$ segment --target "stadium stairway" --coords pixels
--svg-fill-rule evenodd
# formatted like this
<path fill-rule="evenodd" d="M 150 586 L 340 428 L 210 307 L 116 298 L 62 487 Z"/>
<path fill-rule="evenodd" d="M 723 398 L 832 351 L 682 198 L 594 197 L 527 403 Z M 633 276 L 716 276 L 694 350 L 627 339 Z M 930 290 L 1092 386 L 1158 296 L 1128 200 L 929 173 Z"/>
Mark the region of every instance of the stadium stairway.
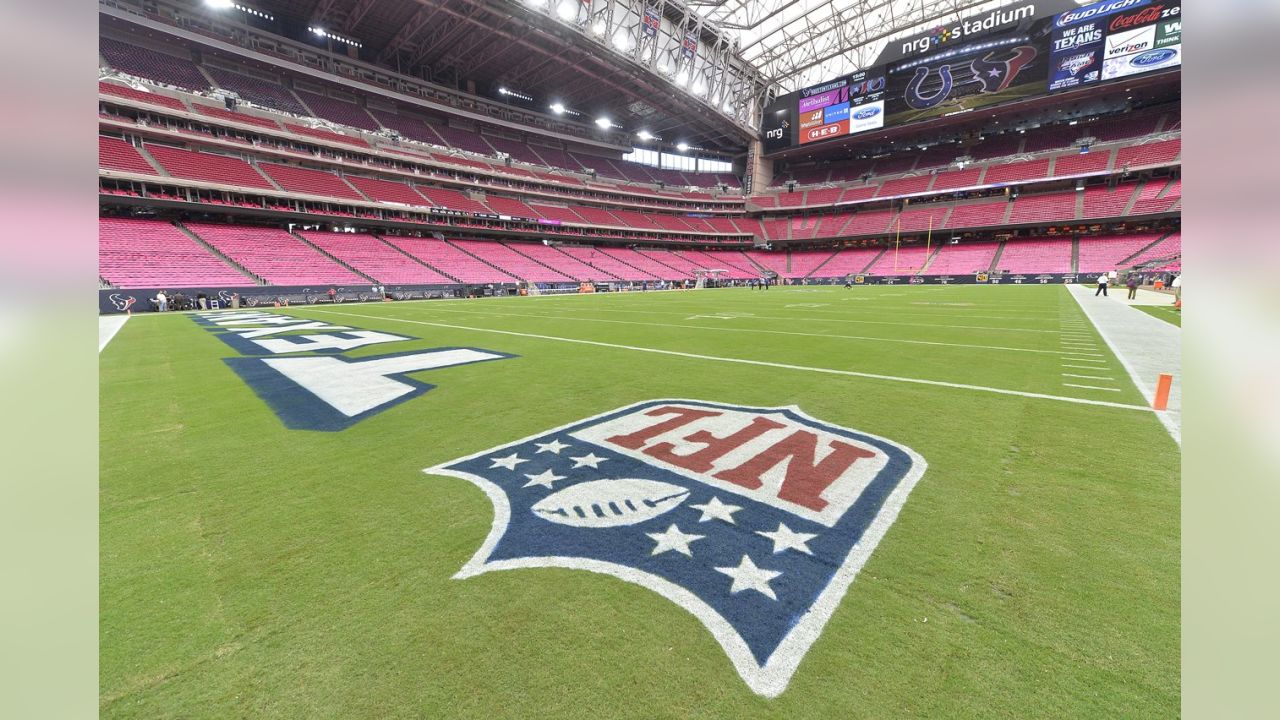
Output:
<path fill-rule="evenodd" d="M 756 272 L 762 275 L 766 273 L 772 273 L 776 271 L 766 267 L 749 256 L 746 253 L 742 253 L 742 255 Z M 787 259 L 787 267 L 789 267 L 789 252 L 788 250 Z"/>
<path fill-rule="evenodd" d="M 506 275 L 527 282 L 526 278 L 521 277 L 510 271 L 500 267 L 474 253 L 470 252 L 458 245 L 456 241 L 447 238 L 443 241 L 456 250 L 465 254 L 488 266 L 503 275 Z"/>
<path fill-rule="evenodd" d="M 141 156 L 155 169 L 157 174 L 163 177 L 170 177 L 168 171 L 155 159 L 142 142 L 138 142 L 134 147 Z"/>
<path fill-rule="evenodd" d="M 1070 267 L 1072 273 L 1078 273 L 1079 269 L 1079 263 L 1080 251 L 1079 253 L 1080 242 L 1079 237 L 1073 237 L 1071 249 L 1071 263 Z"/>
<path fill-rule="evenodd" d="M 410 253 L 393 243 L 388 241 L 383 237 L 375 233 L 373 236 L 386 245 L 396 251 L 413 261 L 433 271 L 458 283 L 462 282 L 459 278 Z"/>
<path fill-rule="evenodd" d="M 803 277 L 823 277 L 817 273 L 822 267 L 826 265 L 839 254 L 839 251 L 833 253 L 827 258 L 817 265 L 807 274 Z"/>
<path fill-rule="evenodd" d="M 990 265 L 987 269 L 987 273 L 994 273 L 1004 251 L 1006 243 L 1005 241 L 1000 241 L 991 261 Z"/>
<path fill-rule="evenodd" d="M 522 246 L 528 243 L 501 243 L 510 250 L 538 265 L 554 273 L 557 273 L 576 280 L 582 280 L 575 277 L 564 269 L 553 267 L 532 254 L 522 250 Z"/>
<path fill-rule="evenodd" d="M 605 279 L 609 281 L 621 279 L 614 274 L 606 271 L 602 269 L 597 265 L 584 258 L 574 256 L 559 246 L 552 246 L 553 249 L 562 254 L 567 258 L 586 266 L 601 274 L 601 279 Z"/>
<path fill-rule="evenodd" d="M 928 270 L 943 248 L 943 246 L 940 242 L 932 251 L 916 274 L 919 275 L 924 275 Z"/>
<path fill-rule="evenodd" d="M 1154 242 L 1143 247 L 1137 252 L 1123 259 L 1117 263 L 1117 267 L 1127 267 L 1130 262 L 1139 257 L 1151 249 L 1157 246 L 1171 236 L 1174 232 L 1169 232 L 1159 236 Z"/>
<path fill-rule="evenodd" d="M 296 232 L 289 230 L 288 234 L 320 253 L 338 265 L 363 278 L 374 284 L 381 284 L 380 280 L 360 271 L 339 258 L 330 253 Z"/>
<path fill-rule="evenodd" d="M 235 261 L 207 242 L 178 221 L 172 221 L 172 225 L 212 255 L 216 257 L 245 276 L 255 285 L 268 285 L 267 281 L 249 270 L 239 263 Z"/>
<path fill-rule="evenodd" d="M 1143 189 L 1151 181 L 1145 180 L 1139 182 L 1132 192 L 1121 213 L 1121 216 L 1127 216 L 1131 214 L 1135 205 L 1142 194 Z"/>

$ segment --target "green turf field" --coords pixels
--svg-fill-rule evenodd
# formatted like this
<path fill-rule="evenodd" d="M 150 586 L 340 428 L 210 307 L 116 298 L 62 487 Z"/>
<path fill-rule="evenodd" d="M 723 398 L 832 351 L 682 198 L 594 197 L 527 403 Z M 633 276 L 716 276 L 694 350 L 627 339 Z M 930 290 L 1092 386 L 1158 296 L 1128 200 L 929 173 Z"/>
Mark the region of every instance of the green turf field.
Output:
<path fill-rule="evenodd" d="M 292 430 L 222 361 L 238 354 L 184 314 L 132 318 L 100 355 L 101 711 L 104 718 L 977 718 L 1170 718 L 1179 713 L 1179 450 L 1065 289 L 1058 286 L 789 288 L 294 307 L 279 313 L 422 339 L 349 350 L 349 358 L 451 346 L 482 348 L 518 357 L 418 373 L 436 388 L 337 432 Z M 607 575 L 541 567 L 452 579 L 484 543 L 495 511 L 486 494 L 464 479 L 424 475 L 421 470 L 631 403 L 658 398 L 685 398 L 760 407 L 795 405 L 814 418 L 900 442 L 927 460 L 927 470 L 783 692 L 772 700 L 751 692 L 704 624 L 665 597 Z M 1062 330 L 1086 325 L 1066 347 Z"/>
<path fill-rule="evenodd" d="M 1134 308 L 1169 323 L 1181 327 L 1181 311 L 1170 306 L 1140 305 L 1133 305 Z"/>

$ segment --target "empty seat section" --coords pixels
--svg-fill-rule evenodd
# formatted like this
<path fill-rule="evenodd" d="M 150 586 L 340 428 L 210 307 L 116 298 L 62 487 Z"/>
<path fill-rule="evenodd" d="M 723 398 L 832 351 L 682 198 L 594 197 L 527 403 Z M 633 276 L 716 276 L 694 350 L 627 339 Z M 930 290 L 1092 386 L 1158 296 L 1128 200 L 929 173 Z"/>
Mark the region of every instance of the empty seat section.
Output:
<path fill-rule="evenodd" d="M 998 270 L 1013 273 L 1062 273 L 1071 272 L 1072 241 L 1068 238 L 1056 238 L 1052 239 L 1019 239 L 1007 241 L 997 265 Z"/>
<path fill-rule="evenodd" d="M 580 223 L 584 222 L 582 217 L 570 207 L 565 207 L 531 203 L 530 208 L 535 212 L 537 217 L 571 223 Z"/>
<path fill-rule="evenodd" d="M 963 205 L 957 204 L 948 219 L 947 228 L 987 227 L 995 226 L 1003 223 L 1004 216 L 1009 207 L 1009 202 L 1003 199 L 993 201 L 987 201 Z"/>
<path fill-rule="evenodd" d="M 276 83 L 206 65 L 206 69 L 218 85 L 234 92 L 250 103 L 301 116 L 309 116 L 310 114 L 287 89 Z"/>
<path fill-rule="evenodd" d="M 847 188 L 843 191 L 839 202 L 844 203 L 869 199 L 875 196 L 879 189 L 879 185 L 867 185 L 863 186 Z"/>
<path fill-rule="evenodd" d="M 572 158 L 585 168 L 596 171 L 597 175 L 618 179 L 625 179 L 625 176 L 619 171 L 605 158 L 589 154 L 568 153 Z"/>
<path fill-rule="evenodd" d="M 494 135 L 483 135 L 484 139 L 496 150 L 509 156 L 514 160 L 537 165 L 545 164 L 543 160 L 535 153 L 531 147 L 523 142 Z"/>
<path fill-rule="evenodd" d="M 566 276 L 578 281 L 607 281 L 617 279 L 605 272 L 587 265 L 574 257 L 563 252 L 556 247 L 546 246 L 539 243 L 507 243 L 512 249 Z"/>
<path fill-rule="evenodd" d="M 553 148 L 540 145 L 531 145 L 532 151 L 543 160 L 542 164 L 553 167 L 571 170 L 581 172 L 582 166 L 571 158 L 570 155 L 563 150 L 558 148 Z"/>
<path fill-rule="evenodd" d="M 1015 133 L 989 137 L 983 140 L 978 144 L 970 148 L 968 154 L 976 160 L 991 159 L 1016 154 L 1021 147 L 1023 136 Z"/>
<path fill-rule="evenodd" d="M 254 285 L 254 281 L 224 262 L 170 223 L 162 221 L 104 217 L 99 219 L 99 275 L 120 288 L 180 288 Z"/>
<path fill-rule="evenodd" d="M 571 282 L 575 279 L 546 267 L 496 241 L 476 240 L 451 240 L 452 244 L 508 274 L 523 280 L 533 282 Z"/>
<path fill-rule="evenodd" d="M 239 123 L 276 130 L 280 130 L 281 126 L 273 120 L 253 115 L 243 112 L 230 111 L 220 107 L 210 106 L 192 102 L 192 108 L 199 114 Z"/>
<path fill-rule="evenodd" d="M 930 275 L 953 275 L 972 274 L 988 270 L 999 246 L 999 242 L 977 242 L 979 243 L 944 244 L 924 274 Z"/>
<path fill-rule="evenodd" d="M 777 196 L 777 207 L 795 207 L 807 205 L 806 198 L 806 192 L 802 190 L 785 192 Z"/>
<path fill-rule="evenodd" d="M 976 186 L 980 184 L 980 180 L 984 167 L 973 167 L 959 170 L 938 173 L 931 189 L 935 191 Z"/>
<path fill-rule="evenodd" d="M 190 223 L 186 226 L 199 237 L 242 266 L 271 283 L 279 285 L 304 285 L 316 283 L 367 284 L 367 280 L 336 263 L 318 251 L 282 229 L 198 223 Z"/>
<path fill-rule="evenodd" d="M 564 246 L 559 249 L 574 258 L 594 268 L 601 270 L 621 280 L 636 281 L 660 279 L 652 275 L 629 265 L 595 247 Z"/>
<path fill-rule="evenodd" d="M 186 179 L 206 181 L 235 186 L 268 189 L 272 189 L 271 184 L 248 163 L 242 159 L 210 153 L 195 152 L 167 146 L 147 144 L 146 149 L 159 164 L 172 176 Z"/>
<path fill-rule="evenodd" d="M 882 234 L 889 231 L 894 214 L 890 211 L 871 211 L 857 213 L 845 228 L 843 234 L 848 236 L 872 234 Z"/>
<path fill-rule="evenodd" d="M 671 268 L 655 260 L 632 249 L 616 248 L 604 248 L 602 251 L 639 270 L 656 278 L 664 280 L 677 280 L 692 277 L 691 274 Z"/>
<path fill-rule="evenodd" d="M 1110 162 L 1111 150 L 1107 149 L 1083 154 L 1063 155 L 1056 158 L 1054 162 L 1054 170 L 1053 175 L 1056 177 L 1105 172 Z"/>
<path fill-rule="evenodd" d="M 878 248 L 842 249 L 816 272 L 815 277 L 830 277 L 837 278 L 864 272 L 867 265 L 883 250 Z"/>
<path fill-rule="evenodd" d="M 661 229 L 662 227 L 651 216 L 634 211 L 617 208 L 610 210 L 611 214 L 619 219 L 627 227 L 643 229 Z"/>
<path fill-rule="evenodd" d="M 454 284 L 453 280 L 416 261 L 372 235 L 349 233 L 306 232 L 300 234 L 315 245 L 352 267 L 381 283 L 392 284 Z"/>
<path fill-rule="evenodd" d="M 929 256 L 929 252 L 937 247 L 929 248 L 923 245 L 902 246 L 898 248 L 891 247 L 874 263 L 868 272 L 879 275 L 889 275 L 916 274 L 922 269 Z"/>
<path fill-rule="evenodd" d="M 137 150 L 133 145 L 121 139 L 107 136 L 99 136 L 98 140 L 99 152 L 99 167 L 103 169 L 151 175 L 158 175 L 156 171 Z"/>
<path fill-rule="evenodd" d="M 1050 158 L 1043 158 L 1038 160 L 1009 163 L 989 166 L 984 179 L 984 184 L 1000 184 L 1045 178 L 1048 174 Z"/>
<path fill-rule="evenodd" d="M 926 231 L 930 229 L 936 230 L 945 226 L 946 217 L 951 208 L 947 205 L 936 205 L 929 207 L 903 211 L 900 215 L 899 222 L 895 224 L 894 231 L 911 232 Z"/>
<path fill-rule="evenodd" d="M 189 56 L 179 56 L 133 45 L 99 35 L 98 50 L 111 66 L 131 75 L 146 78 L 165 84 L 193 90 L 206 90 L 210 85 Z"/>
<path fill-rule="evenodd" d="M 1145 233 L 1136 235 L 1118 236 L 1084 237 L 1079 240 L 1077 271 L 1081 273 L 1095 273 L 1120 269 L 1120 262 L 1135 255 L 1145 247 L 1158 239 L 1160 234 Z"/>
<path fill-rule="evenodd" d="M 702 270 L 702 267 L 692 262 L 683 256 L 667 250 L 638 250 L 636 251 L 681 273 L 688 277 L 693 277 L 697 271 Z"/>
<path fill-rule="evenodd" d="M 445 125 L 434 125 L 433 129 L 449 146 L 459 149 L 483 155 L 492 155 L 496 151 L 484 139 L 479 133 L 473 130 L 466 130 Z"/>
<path fill-rule="evenodd" d="M 855 213 L 849 212 L 825 215 L 820 218 L 815 229 L 814 236 L 818 238 L 838 237 L 844 235 L 844 230 Z"/>
<path fill-rule="evenodd" d="M 1009 217 L 1009 224 L 1051 221 L 1075 220 L 1077 194 L 1075 190 L 1035 195 L 1022 195 L 1013 201 L 1013 208 Z"/>
<path fill-rule="evenodd" d="M 662 229 L 680 232 L 706 231 L 703 229 L 694 227 L 685 219 L 677 216 L 655 213 L 647 216 L 649 220 Z"/>
<path fill-rule="evenodd" d="M 724 277 L 730 279 L 741 279 L 760 278 L 760 273 L 741 252 L 725 250 L 707 250 L 705 251 L 688 251 L 687 256 L 691 259 L 703 265 L 709 269 L 725 270 Z"/>
<path fill-rule="evenodd" d="M 789 278 L 794 276 L 787 271 L 786 264 L 787 260 L 785 252 L 768 252 L 751 250 L 743 253 L 757 265 L 762 267 L 766 270 L 772 271 L 780 276 Z"/>
<path fill-rule="evenodd" d="M 443 240 L 432 238 L 416 238 L 385 236 L 384 240 L 398 247 L 442 272 L 456 278 L 461 282 L 482 284 L 495 283 L 513 283 L 517 279 L 497 269 Z"/>
<path fill-rule="evenodd" d="M 297 96 L 313 111 L 316 116 L 338 124 L 370 131 L 376 131 L 380 128 L 376 122 L 359 104 L 345 100 L 296 89 Z"/>
<path fill-rule="evenodd" d="M 1081 128 L 1074 126 L 1055 126 L 1031 130 L 1026 133 L 1023 152 L 1030 153 L 1040 152 L 1053 149 L 1070 147 L 1074 142 L 1082 136 Z"/>
<path fill-rule="evenodd" d="M 1167 211 L 1180 196 L 1180 182 L 1177 192 L 1172 195 L 1166 194 L 1166 189 L 1172 187 L 1174 183 L 1164 180 L 1149 180 L 1141 189 L 1131 209 L 1130 215 L 1138 215 L 1155 213 Z"/>
<path fill-rule="evenodd" d="M 434 205 L 448 209 L 474 213 L 490 213 L 489 209 L 481 203 L 472 199 L 461 192 L 452 189 L 423 186 L 415 186 L 416 189 Z"/>
<path fill-rule="evenodd" d="M 917 158 L 913 155 L 907 155 L 904 156 L 875 159 L 873 167 L 876 175 L 888 175 L 906 172 L 914 168 Z"/>
<path fill-rule="evenodd" d="M 382 126 L 395 131 L 405 138 L 442 147 L 447 145 L 424 120 L 412 116 L 399 114 L 373 108 L 367 109 Z"/>
<path fill-rule="evenodd" d="M 1181 151 L 1181 140 L 1179 138 L 1159 142 L 1120 148 L 1117 152 L 1115 165 L 1117 169 L 1129 167 L 1135 167 L 1175 163 Z"/>
<path fill-rule="evenodd" d="M 99 92 L 101 93 L 171 108 L 176 110 L 187 111 L 186 107 L 179 99 L 153 92 L 135 89 L 131 87 L 104 82 L 99 82 Z"/>
<path fill-rule="evenodd" d="M 286 191 L 353 200 L 365 200 L 362 196 L 340 178 L 328 172 L 292 166 L 263 163 L 258 166 Z"/>
<path fill-rule="evenodd" d="M 592 225 L 610 227 L 626 227 L 624 223 L 605 209 L 585 206 L 575 206 L 574 209 L 579 216 L 588 224 Z"/>
<path fill-rule="evenodd" d="M 1173 233 L 1159 243 L 1143 252 L 1129 261 L 1129 265 L 1138 265 L 1149 262 L 1181 255 L 1181 233 Z"/>
<path fill-rule="evenodd" d="M 927 191 L 934 177 L 930 175 L 901 178 L 885 181 L 880 187 L 877 197 L 888 197 L 913 194 Z"/>
<path fill-rule="evenodd" d="M 416 206 L 425 206 L 429 203 L 408 185 L 398 182 L 348 175 L 345 179 L 373 201 L 397 203 Z"/>
<path fill-rule="evenodd" d="M 528 219 L 535 219 L 540 216 L 533 208 L 521 201 L 497 195 L 487 195 L 485 203 L 494 213 Z"/>
<path fill-rule="evenodd" d="M 790 268 L 787 277 L 802 278 L 813 274 L 817 269 L 820 274 L 819 266 L 833 257 L 835 250 L 811 250 L 807 251 L 790 251 Z"/>
<path fill-rule="evenodd" d="M 1122 215 L 1125 208 L 1132 197 L 1137 183 L 1126 183 L 1117 186 L 1113 189 L 1103 186 L 1093 187 L 1085 189 L 1083 198 L 1084 212 L 1083 217 L 1088 218 L 1115 217 Z"/>
<path fill-rule="evenodd" d="M 810 206 L 823 205 L 829 205 L 839 200 L 844 191 L 844 188 L 822 188 L 808 190 L 805 204 Z"/>

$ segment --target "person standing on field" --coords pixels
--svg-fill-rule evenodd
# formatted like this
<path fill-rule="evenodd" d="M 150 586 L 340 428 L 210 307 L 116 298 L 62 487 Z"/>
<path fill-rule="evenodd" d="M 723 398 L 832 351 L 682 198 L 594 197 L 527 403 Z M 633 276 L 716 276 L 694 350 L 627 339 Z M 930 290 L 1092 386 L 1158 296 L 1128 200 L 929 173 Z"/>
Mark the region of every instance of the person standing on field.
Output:
<path fill-rule="evenodd" d="M 1095 297 L 1100 294 L 1105 297 L 1107 296 L 1108 283 L 1109 281 L 1107 275 L 1104 273 L 1097 277 L 1097 289 L 1095 293 Z"/>
<path fill-rule="evenodd" d="M 1126 283 L 1128 291 L 1128 300 L 1132 300 L 1136 299 L 1136 292 L 1138 288 L 1138 276 L 1134 273 L 1128 274 Z"/>

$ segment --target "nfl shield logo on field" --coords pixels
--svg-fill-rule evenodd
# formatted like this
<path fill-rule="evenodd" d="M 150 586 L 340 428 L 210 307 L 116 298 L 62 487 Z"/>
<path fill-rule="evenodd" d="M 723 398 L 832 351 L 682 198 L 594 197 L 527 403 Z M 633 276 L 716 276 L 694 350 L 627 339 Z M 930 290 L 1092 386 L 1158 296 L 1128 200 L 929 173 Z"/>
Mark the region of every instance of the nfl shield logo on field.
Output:
<path fill-rule="evenodd" d="M 653 400 L 632 405 L 425 470 L 429 473 L 464 478 L 484 489 L 494 506 L 494 525 L 484 544 L 455 577 L 464 578 L 495 570 L 546 567 L 574 568 L 611 575 L 655 591 L 695 615 L 719 642 L 748 686 L 759 695 L 780 695 L 925 470 L 926 461 L 910 449 L 887 439 L 818 421 L 795 408 L 755 408 L 691 400 Z"/>

